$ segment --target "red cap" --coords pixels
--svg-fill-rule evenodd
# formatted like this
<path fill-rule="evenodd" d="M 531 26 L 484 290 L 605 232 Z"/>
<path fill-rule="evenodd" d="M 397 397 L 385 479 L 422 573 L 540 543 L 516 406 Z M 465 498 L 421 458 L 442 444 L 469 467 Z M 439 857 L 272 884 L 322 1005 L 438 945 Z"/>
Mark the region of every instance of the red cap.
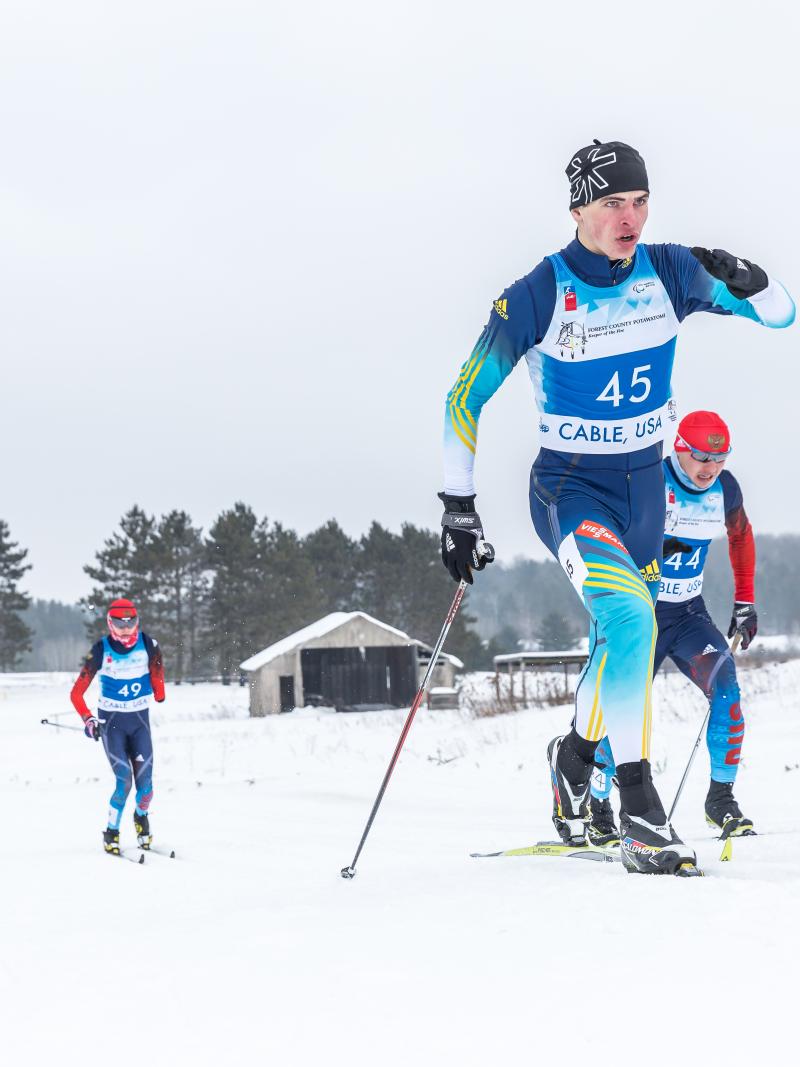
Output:
<path fill-rule="evenodd" d="M 134 604 L 128 599 L 121 598 L 113 601 L 109 607 L 107 615 L 113 618 L 131 618 L 136 616 L 137 612 Z"/>
<path fill-rule="evenodd" d="M 131 649 L 138 641 L 139 622 L 137 612 L 133 603 L 127 599 L 121 598 L 113 601 L 109 607 L 106 619 L 111 636 L 126 648 Z M 122 626 L 122 620 L 133 620 L 133 624 L 129 626 Z"/>
<path fill-rule="evenodd" d="M 731 449 L 729 428 L 722 418 L 715 412 L 699 410 L 687 414 L 679 424 L 674 446 L 676 452 L 688 452 L 691 448 L 703 452 L 726 453 Z"/>

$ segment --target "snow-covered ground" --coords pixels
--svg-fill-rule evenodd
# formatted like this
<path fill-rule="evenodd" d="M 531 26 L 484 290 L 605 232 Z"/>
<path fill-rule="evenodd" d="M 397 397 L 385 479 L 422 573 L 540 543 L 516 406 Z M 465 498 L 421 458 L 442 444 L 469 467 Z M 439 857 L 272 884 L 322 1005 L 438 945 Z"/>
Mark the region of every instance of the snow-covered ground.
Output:
<path fill-rule="evenodd" d="M 179 849 L 178 860 L 150 856 L 143 867 L 104 857 L 99 842 L 112 782 L 101 748 L 79 734 L 40 725 L 44 717 L 72 724 L 66 675 L 0 675 L 0 799 L 3 815 L 0 1043 L 9 1064 L 220 1065 L 528 1065 L 556 1055 L 559 1062 L 624 1058 L 647 1063 L 772 1063 L 791 1055 L 794 1041 L 800 893 L 798 661 L 745 674 L 748 733 L 737 793 L 763 835 L 733 843 L 733 863 L 724 864 L 703 818 L 708 756 L 700 753 L 674 823 L 695 847 L 708 877 L 692 880 L 627 876 L 620 865 L 539 858 L 469 859 L 469 851 L 518 846 L 553 836 L 544 749 L 549 738 L 569 725 L 569 708 L 553 706 L 475 720 L 463 712 L 420 712 L 351 883 L 338 876 L 352 856 L 405 716 L 399 712 L 340 715 L 312 709 L 260 720 L 247 719 L 247 690 L 217 686 L 171 687 L 155 715 L 156 773 L 152 823 L 158 839 Z M 658 678 L 654 755 L 661 795 L 670 800 L 703 716 L 702 701 L 680 675 Z M 130 813 L 125 813 L 123 840 L 134 844 Z"/>

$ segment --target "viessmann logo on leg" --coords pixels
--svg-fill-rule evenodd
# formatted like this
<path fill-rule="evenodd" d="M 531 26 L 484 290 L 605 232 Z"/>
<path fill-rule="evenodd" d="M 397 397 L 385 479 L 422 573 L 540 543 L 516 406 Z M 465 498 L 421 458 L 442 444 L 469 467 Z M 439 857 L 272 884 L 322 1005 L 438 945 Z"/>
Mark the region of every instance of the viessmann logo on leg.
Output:
<path fill-rule="evenodd" d="M 584 520 L 575 532 L 576 535 L 588 537 L 598 540 L 607 542 L 619 548 L 624 550 L 624 546 L 618 538 L 609 530 L 601 525 Z"/>

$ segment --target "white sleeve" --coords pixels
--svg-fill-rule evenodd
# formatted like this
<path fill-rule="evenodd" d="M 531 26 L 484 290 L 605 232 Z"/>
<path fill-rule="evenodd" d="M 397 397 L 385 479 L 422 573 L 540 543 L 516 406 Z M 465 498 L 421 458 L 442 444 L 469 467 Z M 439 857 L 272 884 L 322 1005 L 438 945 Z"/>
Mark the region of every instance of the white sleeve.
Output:
<path fill-rule="evenodd" d="M 795 318 L 795 305 L 787 291 L 779 281 L 771 279 L 765 289 L 747 298 L 757 315 L 760 322 L 764 325 L 777 328 L 782 328 L 791 325 Z"/>

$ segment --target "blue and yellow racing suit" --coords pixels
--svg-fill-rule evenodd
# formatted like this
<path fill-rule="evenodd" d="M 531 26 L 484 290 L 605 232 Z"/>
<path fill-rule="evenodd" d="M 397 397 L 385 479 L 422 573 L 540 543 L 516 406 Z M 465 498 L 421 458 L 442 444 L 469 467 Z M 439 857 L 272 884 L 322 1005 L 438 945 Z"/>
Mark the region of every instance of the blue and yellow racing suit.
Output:
<path fill-rule="evenodd" d="M 654 604 L 658 592 L 665 513 L 661 441 L 677 427 L 677 412 L 671 394 L 671 376 L 678 326 L 689 314 L 699 311 L 740 316 L 766 326 L 786 327 L 794 320 L 794 304 L 784 288 L 773 279 L 762 292 L 741 301 L 705 270 L 685 246 L 640 244 L 630 259 L 613 262 L 573 241 L 557 254 L 549 256 L 495 300 L 490 319 L 447 397 L 445 427 L 445 493 L 466 496 L 474 494 L 473 469 L 479 419 L 483 406 L 524 356 L 537 402 L 542 446 L 531 471 L 530 508 L 537 534 L 561 564 L 590 614 L 590 656 L 577 689 L 575 727 L 581 737 L 597 743 L 607 732 L 619 764 L 649 759 L 652 673 L 656 636 Z"/>

